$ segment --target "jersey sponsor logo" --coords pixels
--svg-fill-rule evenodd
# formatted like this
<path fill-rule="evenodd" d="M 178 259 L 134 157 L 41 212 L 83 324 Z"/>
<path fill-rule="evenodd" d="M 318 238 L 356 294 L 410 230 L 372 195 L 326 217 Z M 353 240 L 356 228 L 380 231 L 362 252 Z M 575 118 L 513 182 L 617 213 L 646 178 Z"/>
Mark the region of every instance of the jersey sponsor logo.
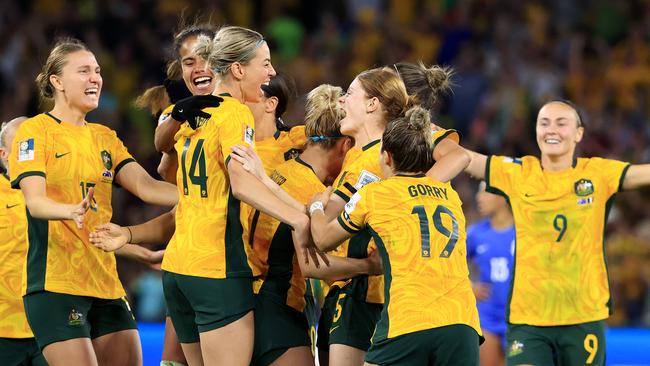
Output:
<path fill-rule="evenodd" d="M 244 140 L 247 144 L 252 145 L 253 145 L 254 141 L 254 129 L 248 126 L 245 126 L 244 133 Z"/>
<path fill-rule="evenodd" d="M 19 147 L 18 160 L 19 162 L 26 161 L 34 160 L 34 140 L 35 139 L 31 138 L 30 139 L 24 140 L 19 143 Z"/>
<path fill-rule="evenodd" d="M 75 309 L 73 308 L 70 313 L 68 317 L 68 324 L 72 326 L 80 326 L 84 324 L 85 322 L 83 314 L 79 312 Z"/>
<path fill-rule="evenodd" d="M 377 181 L 381 180 L 380 179 L 379 177 L 365 170 L 362 170 L 357 182 L 354 187 L 358 190 L 368 184 Z"/>
<path fill-rule="evenodd" d="M 520 165 L 522 165 L 522 163 L 521 159 L 508 157 L 504 157 L 503 161 L 506 163 L 512 163 Z"/>
<path fill-rule="evenodd" d="M 106 169 L 107 170 L 111 170 L 113 165 L 111 154 L 107 151 L 106 150 L 102 150 L 100 154 L 103 164 Z"/>
<path fill-rule="evenodd" d="M 520 354 L 523 353 L 524 349 L 524 345 L 523 343 L 516 340 L 514 340 L 508 349 L 508 352 L 507 357 L 512 357 Z"/>
<path fill-rule="evenodd" d="M 588 179 L 581 179 L 577 181 L 576 181 L 574 186 L 576 195 L 581 196 L 588 196 L 594 193 L 594 187 L 592 181 Z"/>
<path fill-rule="evenodd" d="M 57 158 L 57 159 L 65 156 L 69 154 L 71 152 L 68 152 L 64 153 L 55 153 L 55 158 Z"/>

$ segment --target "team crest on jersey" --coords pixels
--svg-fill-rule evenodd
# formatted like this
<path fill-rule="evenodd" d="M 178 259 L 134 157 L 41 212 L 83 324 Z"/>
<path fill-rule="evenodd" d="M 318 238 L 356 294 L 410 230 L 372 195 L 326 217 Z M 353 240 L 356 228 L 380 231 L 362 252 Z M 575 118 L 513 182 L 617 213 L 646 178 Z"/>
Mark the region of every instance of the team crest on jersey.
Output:
<path fill-rule="evenodd" d="M 104 150 L 100 153 L 104 167 L 108 170 L 111 170 L 113 165 L 111 154 L 108 151 Z"/>
<path fill-rule="evenodd" d="M 585 179 L 583 178 L 575 182 L 575 191 L 576 195 L 584 197 L 584 196 L 588 196 L 594 193 L 594 188 L 593 184 L 591 180 Z"/>
<path fill-rule="evenodd" d="M 358 190 L 370 183 L 377 181 L 381 180 L 380 179 L 379 177 L 365 170 L 362 170 L 362 171 L 357 182 L 354 187 Z"/>
<path fill-rule="evenodd" d="M 34 140 L 35 139 L 31 138 L 30 139 L 24 140 L 19 143 L 19 147 L 18 160 L 19 162 L 22 161 L 34 160 Z"/>
<path fill-rule="evenodd" d="M 252 145 L 254 142 L 254 129 L 248 126 L 245 126 L 244 131 L 244 140 L 247 144 Z"/>
<path fill-rule="evenodd" d="M 83 325 L 85 322 L 83 314 L 79 312 L 75 309 L 73 308 L 70 313 L 68 319 L 68 324 L 72 326 L 76 326 Z"/>
<path fill-rule="evenodd" d="M 524 349 L 524 344 L 516 340 L 514 340 L 511 344 L 509 348 L 507 357 L 512 357 L 520 354 L 523 353 Z"/>
<path fill-rule="evenodd" d="M 293 148 L 284 153 L 284 160 L 287 161 L 288 161 L 297 157 L 301 152 L 301 150 Z"/>

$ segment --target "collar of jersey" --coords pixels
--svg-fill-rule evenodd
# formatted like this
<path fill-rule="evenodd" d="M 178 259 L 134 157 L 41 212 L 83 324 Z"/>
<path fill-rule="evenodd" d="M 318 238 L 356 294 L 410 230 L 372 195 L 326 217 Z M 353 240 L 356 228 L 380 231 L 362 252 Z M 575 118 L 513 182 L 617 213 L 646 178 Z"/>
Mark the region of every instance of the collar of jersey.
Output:
<path fill-rule="evenodd" d="M 417 178 L 421 178 L 426 176 L 426 174 L 424 173 L 420 173 L 411 175 L 407 174 L 398 173 L 393 176 L 400 177 Z"/>
<path fill-rule="evenodd" d="M 369 143 L 362 147 L 362 150 L 365 151 L 369 149 L 377 144 L 382 140 L 380 138 Z"/>
<path fill-rule="evenodd" d="M 49 117 L 53 119 L 54 120 L 59 124 L 62 124 L 62 120 L 61 120 L 54 116 L 49 112 L 45 112 L 44 114 Z M 82 127 L 80 126 L 73 125 L 71 126 L 78 127 Z M 84 121 L 84 126 L 88 123 Z M 66 123 L 66 125 L 70 125 L 72 124 Z"/>
<path fill-rule="evenodd" d="M 303 165 L 309 168 L 310 169 L 315 173 L 315 172 L 311 165 L 310 165 L 300 158 L 300 156 L 297 156 L 294 160 L 298 163 Z"/>

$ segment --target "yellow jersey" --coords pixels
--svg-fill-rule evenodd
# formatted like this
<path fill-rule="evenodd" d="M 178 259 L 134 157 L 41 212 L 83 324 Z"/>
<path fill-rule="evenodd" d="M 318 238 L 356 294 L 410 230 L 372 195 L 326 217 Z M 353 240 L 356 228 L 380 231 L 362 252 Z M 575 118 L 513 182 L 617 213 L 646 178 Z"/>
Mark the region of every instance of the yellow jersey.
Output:
<path fill-rule="evenodd" d="M 38 115 L 23 122 L 17 131 L 9 162 L 13 188 L 19 188 L 20 180 L 31 175 L 45 177 L 47 197 L 59 203 L 79 204 L 92 186 L 94 193 L 92 206 L 85 218 L 83 229 L 78 229 L 73 220 L 45 220 L 32 217 L 27 210 L 29 234 L 29 251 L 24 282 L 24 293 L 30 293 L 45 290 L 52 292 L 109 299 L 122 298 L 125 294 L 117 274 L 114 254 L 94 247 L 89 241 L 89 234 L 97 225 L 110 222 L 112 214 L 111 199 L 114 179 L 124 165 L 134 160 L 113 130 L 99 124 L 87 123 L 80 127 L 57 119 L 48 113 Z"/>
<path fill-rule="evenodd" d="M 178 158 L 177 184 L 180 198 L 176 213 L 176 227 L 175 232 L 167 247 L 162 266 L 165 271 L 186 275 L 210 278 L 245 277 L 253 276 L 247 258 L 249 248 L 244 243 L 242 237 L 243 231 L 240 219 L 240 202 L 232 194 L 227 168 L 230 159 L 231 147 L 238 144 L 254 146 L 253 116 L 247 106 L 227 95 L 223 95 L 223 101 L 217 108 L 207 108 L 202 111 L 212 115 L 209 119 L 200 122 L 196 130 L 191 129 L 187 123 L 182 124 L 176 135 L 175 148 Z"/>
<path fill-rule="evenodd" d="M 520 159 L 491 155 L 487 160 L 486 173 L 487 191 L 505 196 L 511 206 L 514 217 L 516 232 L 515 261 L 513 267 L 512 285 L 507 315 L 509 323 L 542 326 L 569 325 L 605 319 L 610 313 L 611 300 L 604 246 L 604 231 L 607 216 L 615 195 L 621 188 L 628 164 L 620 161 L 597 158 L 580 158 L 575 161 L 573 167 L 561 172 L 544 171 L 537 157 L 527 156 Z"/>
<path fill-rule="evenodd" d="M 338 220 L 341 226 L 352 234 L 365 230 L 369 231 L 378 247 L 384 268 L 385 286 L 385 303 L 373 337 L 375 342 L 409 333 L 456 324 L 466 324 L 481 334 L 475 297 L 472 291 L 466 258 L 466 241 L 465 222 L 460 199 L 449 183 L 442 183 L 421 175 L 411 176 L 396 176 L 363 187 L 353 195 Z"/>
<path fill-rule="evenodd" d="M 275 296 L 292 308 L 302 312 L 305 306 L 305 298 L 306 282 L 300 270 L 293 244 L 290 227 L 267 215 L 262 213 L 251 231 L 255 255 L 260 261 L 263 267 L 260 272 L 263 273 L 261 282 L 258 281 L 260 287 L 259 292 Z M 313 195 L 326 189 L 309 165 L 297 157 L 280 165 L 272 172 L 275 182 L 294 198 L 303 204 L 307 204 Z"/>
<path fill-rule="evenodd" d="M 9 177 L 3 174 L 0 178 L 0 237 L 5 238 L 0 244 L 0 320 L 0 338 L 30 338 L 34 337 L 27 321 L 22 298 L 22 271 L 27 259 L 28 246 L 27 237 L 27 228 L 26 209 L 22 193 L 18 190 L 11 189 Z"/>

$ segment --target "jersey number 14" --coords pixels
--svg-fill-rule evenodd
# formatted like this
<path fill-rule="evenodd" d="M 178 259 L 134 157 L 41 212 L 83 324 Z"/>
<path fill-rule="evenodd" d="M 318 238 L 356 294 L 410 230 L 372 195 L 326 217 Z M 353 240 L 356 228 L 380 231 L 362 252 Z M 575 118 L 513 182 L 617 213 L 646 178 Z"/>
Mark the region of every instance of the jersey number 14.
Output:
<path fill-rule="evenodd" d="M 208 195 L 207 190 L 207 181 L 205 155 L 204 148 L 203 150 L 204 139 L 200 139 L 198 140 L 193 152 L 189 169 L 189 176 L 186 166 L 186 156 L 190 147 L 191 142 L 190 138 L 186 138 L 181 156 L 182 183 L 184 195 L 189 195 L 188 176 L 191 184 L 200 186 L 201 197 L 205 199 Z M 198 175 L 195 174 L 198 167 Z"/>

